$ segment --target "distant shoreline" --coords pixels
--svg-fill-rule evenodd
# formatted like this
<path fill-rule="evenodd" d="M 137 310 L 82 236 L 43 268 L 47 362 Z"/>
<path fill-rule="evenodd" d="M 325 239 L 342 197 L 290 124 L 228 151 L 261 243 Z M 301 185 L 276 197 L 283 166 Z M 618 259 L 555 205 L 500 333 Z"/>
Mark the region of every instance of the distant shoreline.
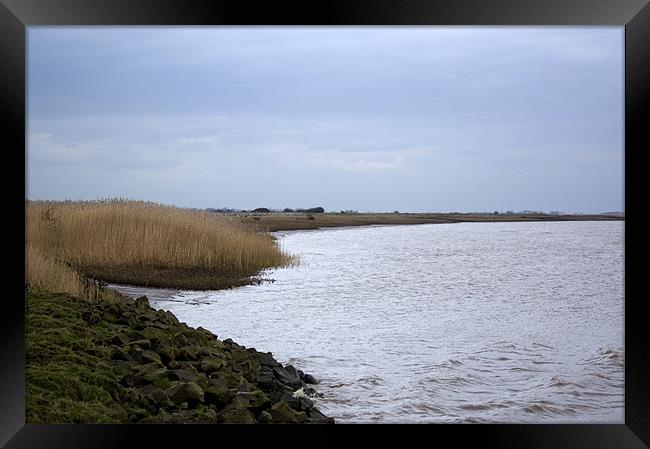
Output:
<path fill-rule="evenodd" d="M 525 214 L 457 214 L 431 213 L 355 213 L 351 214 L 329 213 L 240 213 L 235 215 L 243 222 L 253 224 L 261 230 L 271 232 L 297 230 L 311 230 L 330 227 L 340 227 L 378 225 L 439 224 L 444 223 L 479 222 L 537 222 L 560 221 L 624 221 L 626 217 L 615 215 L 599 215 L 595 214 L 575 215 Z"/>

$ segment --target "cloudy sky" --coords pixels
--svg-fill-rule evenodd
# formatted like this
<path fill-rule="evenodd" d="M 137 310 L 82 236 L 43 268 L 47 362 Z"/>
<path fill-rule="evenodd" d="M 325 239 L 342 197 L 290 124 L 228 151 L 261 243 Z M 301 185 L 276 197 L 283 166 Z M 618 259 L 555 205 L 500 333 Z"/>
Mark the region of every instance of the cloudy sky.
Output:
<path fill-rule="evenodd" d="M 254 27 L 221 28 L 97 27 L 72 28 L 32 27 L 28 28 L 28 107 L 27 192 L 30 199 L 85 199 L 125 197 L 193 207 L 272 208 L 323 206 L 326 210 L 393 211 L 479 211 L 534 210 L 574 212 L 622 211 L 624 202 L 623 89 L 623 27 L 368 27 L 364 28 Z"/>

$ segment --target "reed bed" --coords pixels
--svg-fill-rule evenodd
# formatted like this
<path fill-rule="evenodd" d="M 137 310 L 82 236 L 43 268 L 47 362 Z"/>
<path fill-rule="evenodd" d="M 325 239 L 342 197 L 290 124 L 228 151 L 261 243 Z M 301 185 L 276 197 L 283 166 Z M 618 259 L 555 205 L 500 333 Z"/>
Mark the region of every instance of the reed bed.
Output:
<path fill-rule="evenodd" d="M 28 284 L 33 285 L 56 282 L 72 286 L 77 283 L 73 274 L 79 272 L 98 280 L 117 283 L 178 288 L 212 289 L 241 285 L 264 268 L 286 266 L 296 263 L 296 259 L 285 253 L 268 234 L 259 232 L 254 226 L 243 223 L 236 219 L 211 213 L 148 202 L 119 199 L 111 199 L 87 202 L 28 202 L 26 208 Z"/>

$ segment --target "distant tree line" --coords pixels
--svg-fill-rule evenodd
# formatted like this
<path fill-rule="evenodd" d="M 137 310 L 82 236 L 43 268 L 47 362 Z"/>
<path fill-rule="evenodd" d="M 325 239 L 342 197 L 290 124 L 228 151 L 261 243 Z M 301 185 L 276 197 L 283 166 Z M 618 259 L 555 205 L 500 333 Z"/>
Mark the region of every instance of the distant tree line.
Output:
<path fill-rule="evenodd" d="M 300 213 L 324 213 L 325 211 L 323 207 L 304 208 L 295 208 L 297 209 L 286 208 L 281 210 L 261 207 L 250 210 L 241 209 L 225 208 L 206 208 L 206 211 L 214 213 L 232 214 L 233 213 Z"/>

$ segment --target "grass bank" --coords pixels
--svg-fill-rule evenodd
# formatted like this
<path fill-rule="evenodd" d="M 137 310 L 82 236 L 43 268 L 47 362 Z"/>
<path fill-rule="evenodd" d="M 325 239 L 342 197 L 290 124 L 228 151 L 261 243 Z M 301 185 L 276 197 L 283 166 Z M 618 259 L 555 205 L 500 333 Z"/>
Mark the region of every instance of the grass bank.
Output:
<path fill-rule="evenodd" d="M 259 228 L 233 217 L 221 216 L 205 212 L 146 202 L 123 200 L 84 202 L 28 202 L 26 206 L 26 236 L 27 284 L 42 289 L 69 293 L 76 296 L 92 295 L 87 278 L 108 282 L 148 286 L 196 289 L 218 289 L 247 284 L 261 269 L 289 265 L 295 262 L 294 258 L 282 251 L 272 237 L 260 231 Z"/>
<path fill-rule="evenodd" d="M 201 328 L 194 329 L 179 321 L 170 312 L 151 309 L 145 297 L 134 300 L 124 298 L 85 300 L 68 295 L 31 290 L 26 292 L 26 423 L 329 423 L 334 421 L 318 411 L 307 396 L 317 393 L 305 383 L 315 380 L 291 366 L 278 363 L 270 354 L 241 346 L 228 339 L 224 340 Z"/>

